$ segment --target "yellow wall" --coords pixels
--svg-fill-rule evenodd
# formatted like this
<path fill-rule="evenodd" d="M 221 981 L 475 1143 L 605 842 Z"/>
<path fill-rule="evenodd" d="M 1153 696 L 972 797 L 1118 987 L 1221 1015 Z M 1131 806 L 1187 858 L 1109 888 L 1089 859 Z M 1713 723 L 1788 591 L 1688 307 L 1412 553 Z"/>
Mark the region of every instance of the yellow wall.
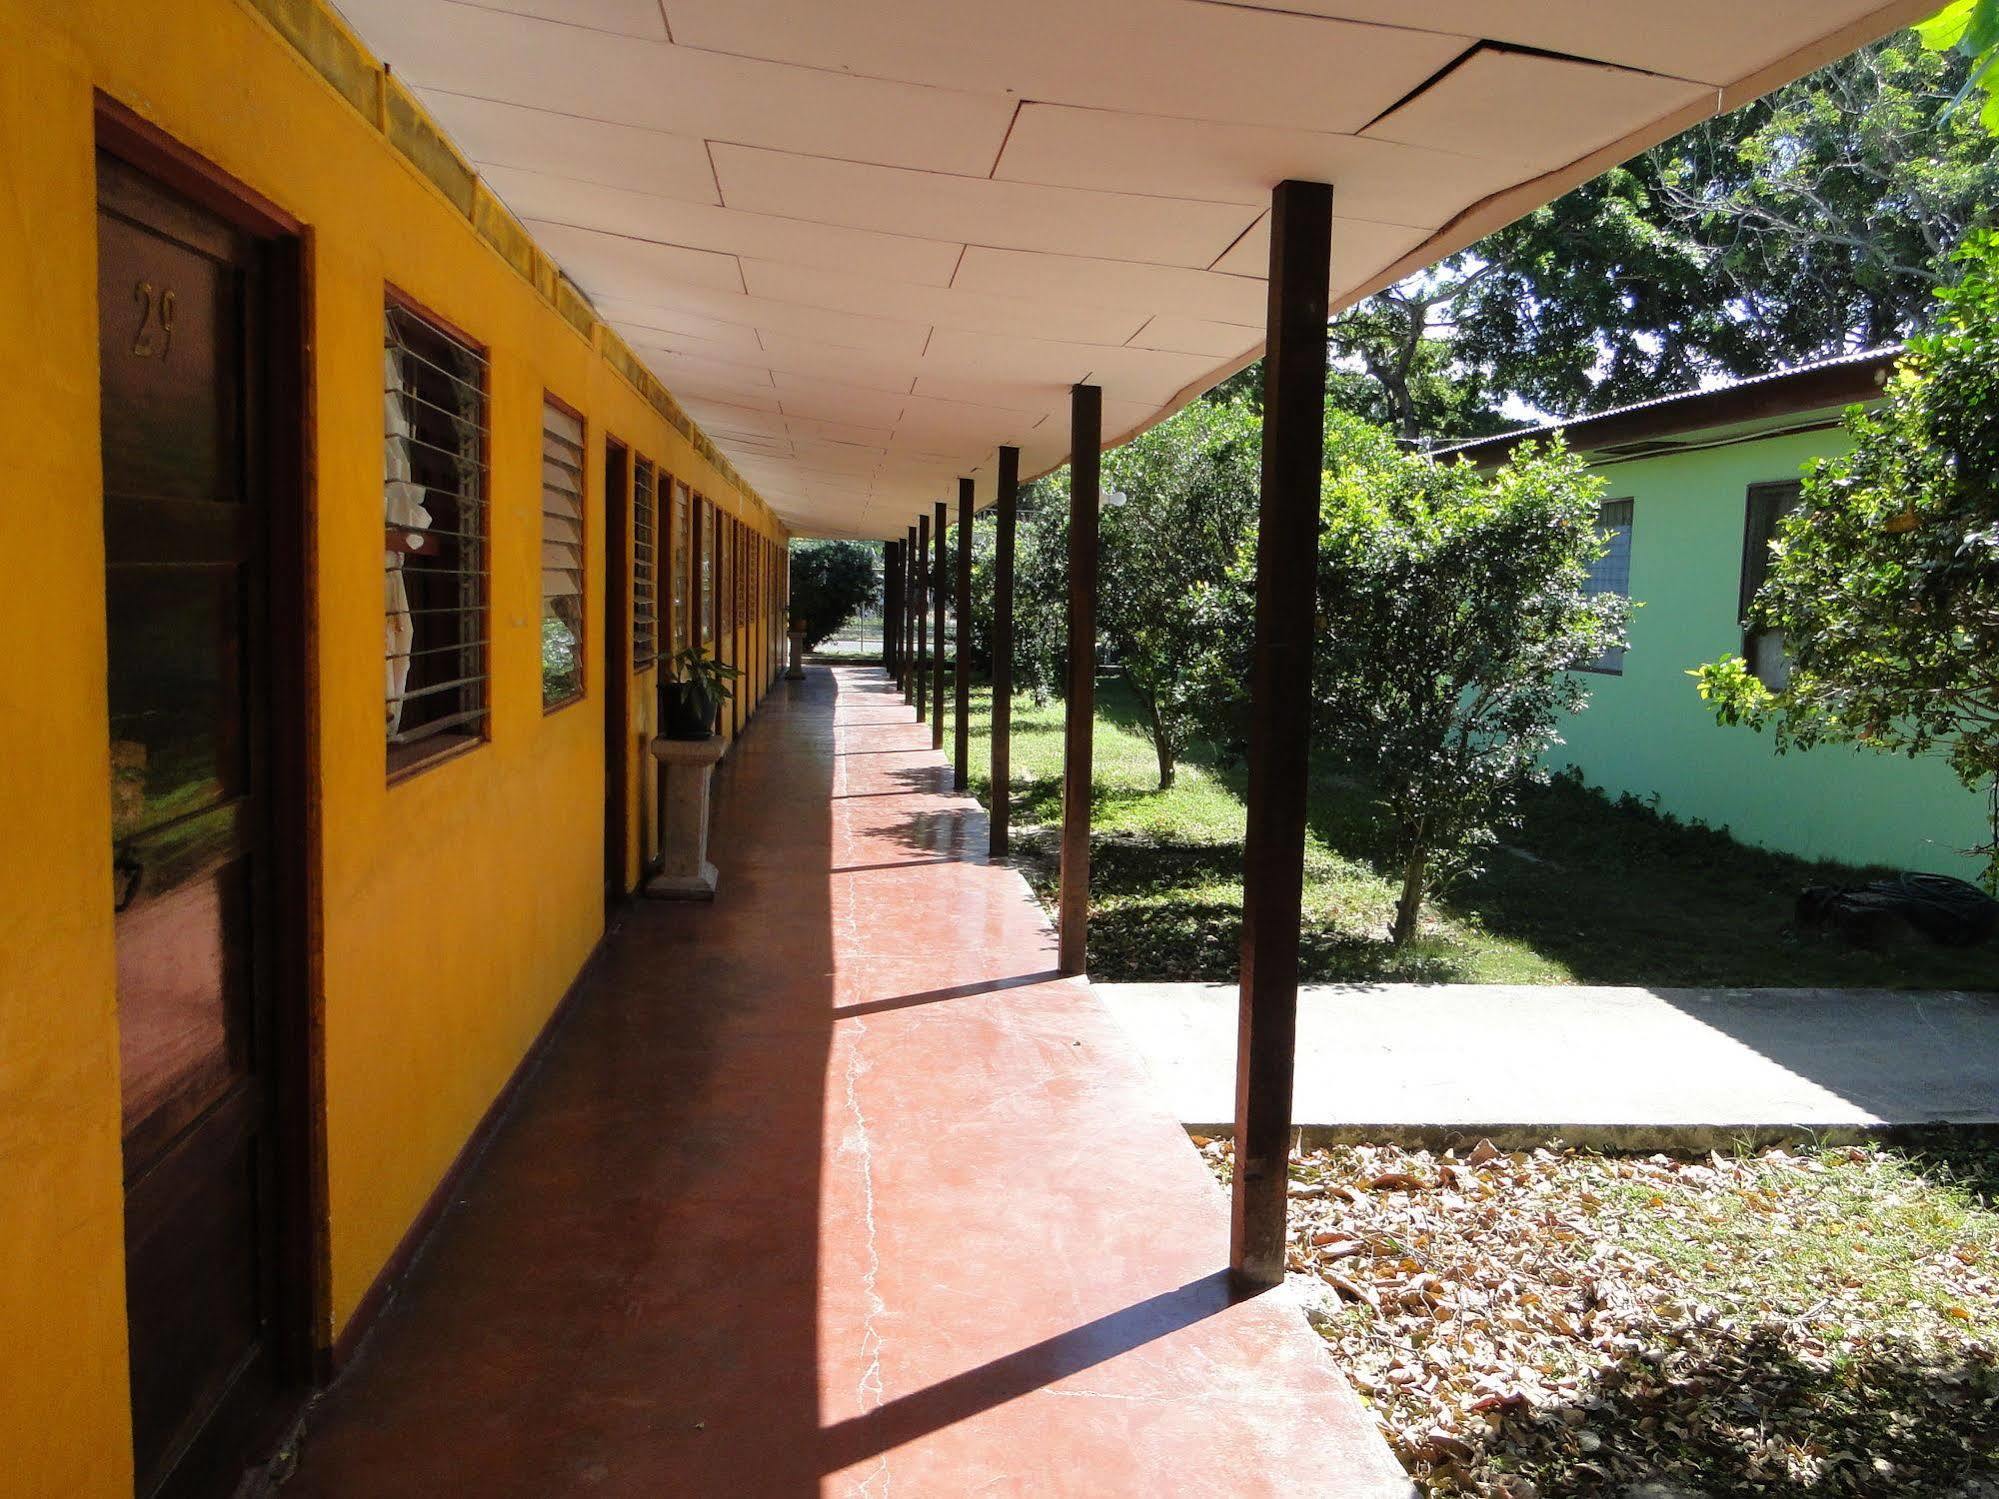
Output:
<path fill-rule="evenodd" d="M 0 690 L 0 1075 L 0 1489 L 27 1494 L 129 1494 L 116 1031 L 110 889 L 102 537 L 97 438 L 93 89 L 101 89 L 304 221 L 311 229 L 315 576 L 321 821 L 327 1278 L 318 1337 L 334 1339 L 601 934 L 605 673 L 629 663 L 606 655 L 602 441 L 609 432 L 773 536 L 775 520 L 591 345 L 360 112 L 243 0 L 0 0 L 0 378 L 0 434 L 12 459 L 0 516 L 0 550 L 18 563 L 0 599 L 0 637 L 12 642 Z M 381 723 L 382 303 L 388 281 L 489 345 L 492 364 L 492 743 L 393 786 L 386 785 Z M 588 686 L 584 701 L 544 717 L 540 700 L 540 420 L 544 387 L 588 419 Z M 634 710 L 650 714 L 650 675 L 632 681 Z"/>

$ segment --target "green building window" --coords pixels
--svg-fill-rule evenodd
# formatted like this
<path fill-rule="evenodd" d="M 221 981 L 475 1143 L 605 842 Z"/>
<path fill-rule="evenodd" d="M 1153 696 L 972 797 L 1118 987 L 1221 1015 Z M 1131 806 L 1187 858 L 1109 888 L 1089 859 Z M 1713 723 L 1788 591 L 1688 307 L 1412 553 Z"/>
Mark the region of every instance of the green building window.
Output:
<path fill-rule="evenodd" d="M 1751 484 L 1747 496 L 1739 610 L 1744 630 L 1743 654 L 1754 674 L 1772 691 L 1782 690 L 1788 683 L 1790 665 L 1782 631 L 1749 625 L 1750 606 L 1767 576 L 1771 547 L 1783 518 L 1797 507 L 1801 486 L 1797 481 Z"/>
<path fill-rule="evenodd" d="M 1604 534 L 1607 549 L 1589 567 L 1585 582 L 1585 594 L 1592 597 L 1608 593 L 1628 598 L 1634 502 L 1631 498 L 1605 501 L 1599 508 L 1599 525 Z M 1582 666 L 1581 670 L 1605 674 L 1622 675 L 1625 647 L 1614 647 Z"/>

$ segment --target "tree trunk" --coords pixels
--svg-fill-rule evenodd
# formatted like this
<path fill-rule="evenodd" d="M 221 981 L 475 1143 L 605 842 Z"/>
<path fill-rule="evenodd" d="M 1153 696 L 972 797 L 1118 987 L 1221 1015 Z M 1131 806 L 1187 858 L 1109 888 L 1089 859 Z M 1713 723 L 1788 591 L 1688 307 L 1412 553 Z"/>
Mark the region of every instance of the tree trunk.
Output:
<path fill-rule="evenodd" d="M 1165 790 L 1173 787 L 1175 775 L 1175 748 L 1161 721 L 1155 695 L 1140 687 L 1138 695 L 1150 739 L 1155 749 L 1158 768 L 1158 789 Z"/>
<path fill-rule="evenodd" d="M 1404 946 L 1416 933 L 1422 903 L 1427 867 L 1427 851 L 1419 836 L 1406 863 L 1403 882 L 1391 935 L 1392 945 L 1397 948 Z"/>

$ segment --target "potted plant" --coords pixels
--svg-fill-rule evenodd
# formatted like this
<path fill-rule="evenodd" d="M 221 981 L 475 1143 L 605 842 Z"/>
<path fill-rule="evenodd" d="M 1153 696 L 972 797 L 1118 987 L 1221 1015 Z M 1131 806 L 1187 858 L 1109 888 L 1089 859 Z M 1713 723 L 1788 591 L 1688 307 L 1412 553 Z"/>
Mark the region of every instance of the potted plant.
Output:
<path fill-rule="evenodd" d="M 729 684 L 741 674 L 737 669 L 705 654 L 699 645 L 685 648 L 672 659 L 670 677 L 663 689 L 664 711 L 663 738 L 682 740 L 700 740 L 714 735 L 721 705 L 734 695 Z"/>

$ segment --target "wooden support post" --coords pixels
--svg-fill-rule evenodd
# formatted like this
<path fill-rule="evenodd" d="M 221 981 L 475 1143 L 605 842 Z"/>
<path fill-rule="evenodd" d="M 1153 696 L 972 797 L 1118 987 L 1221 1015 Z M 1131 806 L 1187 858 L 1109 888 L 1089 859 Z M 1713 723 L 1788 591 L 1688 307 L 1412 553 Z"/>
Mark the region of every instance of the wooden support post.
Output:
<path fill-rule="evenodd" d="M 1059 969 L 1068 975 L 1086 972 L 1093 744 L 1095 650 L 1100 504 L 1101 389 L 1079 384 L 1072 388 L 1069 537 L 1068 542 L 1067 679 L 1064 736 L 1063 814 L 1060 847 L 1058 901 Z"/>
<path fill-rule="evenodd" d="M 915 600 L 914 557 L 916 553 L 917 535 L 916 526 L 908 528 L 902 551 L 903 599 L 902 640 L 899 661 L 899 677 L 905 702 L 913 702 L 913 670 L 916 615 L 921 611 Z"/>
<path fill-rule="evenodd" d="M 958 479 L 958 508 L 956 544 L 954 688 L 954 790 L 963 791 L 968 789 L 972 540 L 974 501 L 974 481 L 968 477 Z"/>
<path fill-rule="evenodd" d="M 901 593 L 900 544 L 890 539 L 883 544 L 883 596 L 884 604 L 882 644 L 884 669 L 893 680 L 899 670 L 898 656 L 900 639 Z"/>
<path fill-rule="evenodd" d="M 1286 180 L 1274 190 L 1271 217 L 1259 535 L 1250 695 L 1230 1270 L 1237 1291 L 1246 1294 L 1279 1285 L 1285 1274 L 1286 1219 L 1311 718 L 1309 683 L 1316 604 L 1318 520 L 1322 469 L 1332 188 L 1325 184 Z"/>
<path fill-rule="evenodd" d="M 1015 539 L 1019 448 L 1003 445 L 998 452 L 998 474 L 995 510 L 996 534 L 994 569 L 991 752 L 991 810 L 989 820 L 989 854 L 1001 858 L 1009 852 L 1010 778 L 1010 715 L 1012 684 L 1014 543 Z"/>
<path fill-rule="evenodd" d="M 920 724 L 926 715 L 926 693 L 929 674 L 929 651 L 925 602 L 925 569 L 923 562 L 929 552 L 929 517 L 920 514 L 916 531 L 918 564 L 915 571 L 914 601 L 916 612 L 915 702 L 916 718 Z"/>
<path fill-rule="evenodd" d="M 934 610 L 934 631 L 937 647 L 934 659 L 932 733 L 932 750 L 942 750 L 944 738 L 946 664 L 944 649 L 949 574 L 948 570 L 946 529 L 948 517 L 948 503 L 940 501 L 935 503 L 934 538 L 934 558 L 930 562 Z"/>

